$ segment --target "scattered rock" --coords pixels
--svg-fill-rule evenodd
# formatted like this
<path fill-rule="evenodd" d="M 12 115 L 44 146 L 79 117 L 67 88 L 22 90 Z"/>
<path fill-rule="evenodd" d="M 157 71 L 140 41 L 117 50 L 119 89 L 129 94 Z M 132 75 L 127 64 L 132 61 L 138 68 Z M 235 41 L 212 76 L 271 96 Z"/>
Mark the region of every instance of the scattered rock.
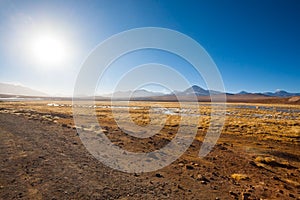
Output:
<path fill-rule="evenodd" d="M 108 130 L 104 129 L 102 129 L 102 131 L 104 134 L 108 133 Z"/>
<path fill-rule="evenodd" d="M 209 182 L 211 181 L 204 176 L 199 174 L 196 179 L 196 180 L 200 181 Z"/>
<path fill-rule="evenodd" d="M 231 196 L 238 197 L 238 194 L 232 191 L 229 191 L 229 193 Z"/>
<path fill-rule="evenodd" d="M 218 172 L 212 172 L 212 176 L 213 175 L 217 177 L 220 175 Z"/>
<path fill-rule="evenodd" d="M 219 146 L 220 150 L 227 150 L 229 149 L 224 146 L 220 146 L 220 148 Z"/>
<path fill-rule="evenodd" d="M 186 165 L 186 169 L 191 170 L 195 169 L 194 168 L 194 166 L 190 165 Z"/>
<path fill-rule="evenodd" d="M 207 182 L 204 181 L 200 181 L 201 184 L 205 184 L 206 186 Z"/>
<path fill-rule="evenodd" d="M 60 119 L 60 117 L 56 116 L 54 116 L 53 119 L 56 120 Z"/>
<path fill-rule="evenodd" d="M 177 189 L 185 190 L 181 185 L 176 186 L 179 188 Z"/>
<path fill-rule="evenodd" d="M 248 200 L 251 195 L 250 193 L 246 192 L 244 193 L 242 193 L 242 200 Z"/>
<path fill-rule="evenodd" d="M 165 176 L 161 175 L 163 174 L 157 173 L 154 175 L 159 178 L 163 178 Z"/>

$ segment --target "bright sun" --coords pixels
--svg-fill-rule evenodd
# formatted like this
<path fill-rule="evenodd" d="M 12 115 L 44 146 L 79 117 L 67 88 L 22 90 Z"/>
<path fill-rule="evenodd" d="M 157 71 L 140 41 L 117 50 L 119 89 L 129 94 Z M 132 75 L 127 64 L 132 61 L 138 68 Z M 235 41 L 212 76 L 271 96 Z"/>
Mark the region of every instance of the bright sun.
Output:
<path fill-rule="evenodd" d="M 31 56 L 34 62 L 40 66 L 50 67 L 52 68 L 57 67 L 55 68 L 62 66 L 66 60 L 67 58 L 68 53 L 66 47 L 67 47 L 63 40 L 56 35 L 55 34 L 47 33 L 41 33 L 43 34 L 36 35 L 32 40 L 30 43 L 31 49 Z"/>

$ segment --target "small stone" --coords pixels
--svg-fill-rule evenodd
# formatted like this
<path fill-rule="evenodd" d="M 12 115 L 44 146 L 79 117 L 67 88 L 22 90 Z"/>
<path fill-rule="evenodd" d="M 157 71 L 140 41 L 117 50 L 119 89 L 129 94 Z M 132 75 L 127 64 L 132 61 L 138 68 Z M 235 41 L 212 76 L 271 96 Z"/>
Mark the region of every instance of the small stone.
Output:
<path fill-rule="evenodd" d="M 248 189 L 247 188 L 246 192 L 250 193 L 254 191 L 252 189 Z"/>
<path fill-rule="evenodd" d="M 222 146 L 221 145 L 220 150 L 228 150 L 226 147 Z"/>
<path fill-rule="evenodd" d="M 163 178 L 163 175 L 159 173 L 155 173 L 157 174 L 155 176 L 159 178 Z"/>
<path fill-rule="evenodd" d="M 242 193 L 242 199 L 244 200 L 248 200 L 251 194 L 249 193 Z"/>
<path fill-rule="evenodd" d="M 199 181 L 210 182 L 205 176 L 199 174 L 197 177 L 198 182 Z"/>
<path fill-rule="evenodd" d="M 177 189 L 185 190 L 181 185 L 176 186 L 179 188 Z"/>
<path fill-rule="evenodd" d="M 206 185 L 208 183 L 206 181 L 202 181 L 199 183 L 204 184 Z"/>
<path fill-rule="evenodd" d="M 229 191 L 229 194 L 236 197 L 238 196 L 238 194 L 232 191 Z"/>
<path fill-rule="evenodd" d="M 102 131 L 104 134 L 108 133 L 108 130 L 104 129 L 102 129 Z"/>
<path fill-rule="evenodd" d="M 191 170 L 193 170 L 195 168 L 191 165 L 186 165 L 186 169 Z"/>
<path fill-rule="evenodd" d="M 290 193 L 289 196 L 289 197 L 294 198 L 295 198 L 295 195 Z"/>

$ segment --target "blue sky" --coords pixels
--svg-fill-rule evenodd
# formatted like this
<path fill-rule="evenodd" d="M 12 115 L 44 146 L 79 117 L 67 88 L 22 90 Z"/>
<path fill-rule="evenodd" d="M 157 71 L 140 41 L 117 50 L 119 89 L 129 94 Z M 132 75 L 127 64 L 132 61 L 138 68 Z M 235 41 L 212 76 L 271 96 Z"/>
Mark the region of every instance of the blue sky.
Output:
<path fill-rule="evenodd" d="M 90 52 L 101 42 L 111 36 L 120 32 L 134 28 L 151 26 L 169 28 L 186 34 L 202 45 L 210 55 L 218 67 L 223 79 L 225 87 L 228 92 L 235 92 L 246 90 L 251 92 L 274 91 L 279 88 L 292 92 L 300 92 L 300 1 L 267 0 L 263 1 L 255 0 L 241 1 L 223 0 L 201 1 L 137 1 L 29 1 L 9 1 L 5 0 L 0 2 L 0 82 L 18 83 L 24 85 L 53 94 L 72 94 L 75 81 L 81 65 Z M 46 63 L 37 63 L 34 56 L 30 55 L 30 47 L 39 34 L 47 31 L 58 34 L 66 47 L 67 57 L 63 62 L 52 67 L 46 66 Z M 191 66 L 187 63 L 163 52 L 155 51 L 143 51 L 125 59 L 123 64 L 129 69 L 131 65 L 135 65 L 150 62 L 157 62 L 167 64 L 184 74 L 192 84 L 198 84 L 205 87 L 205 84 L 199 76 L 195 75 Z M 115 77 L 122 72 L 117 65 L 106 76 Z M 110 91 L 108 86 L 104 92 Z M 179 84 L 177 89 L 182 89 Z M 108 80 L 107 85 L 111 84 Z"/>

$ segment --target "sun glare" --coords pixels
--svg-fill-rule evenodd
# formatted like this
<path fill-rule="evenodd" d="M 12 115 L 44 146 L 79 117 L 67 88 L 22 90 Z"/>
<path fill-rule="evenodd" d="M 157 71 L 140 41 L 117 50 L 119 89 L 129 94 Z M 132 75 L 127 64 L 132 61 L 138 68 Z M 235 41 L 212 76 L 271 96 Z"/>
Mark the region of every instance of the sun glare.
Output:
<path fill-rule="evenodd" d="M 33 60 L 39 67 L 57 68 L 63 65 L 67 58 L 68 53 L 67 51 L 67 47 L 64 41 L 56 35 L 55 34 L 47 33 L 42 33 L 44 34 L 40 34 L 33 37 L 31 42 L 30 43 L 31 49 L 30 53 Z"/>

